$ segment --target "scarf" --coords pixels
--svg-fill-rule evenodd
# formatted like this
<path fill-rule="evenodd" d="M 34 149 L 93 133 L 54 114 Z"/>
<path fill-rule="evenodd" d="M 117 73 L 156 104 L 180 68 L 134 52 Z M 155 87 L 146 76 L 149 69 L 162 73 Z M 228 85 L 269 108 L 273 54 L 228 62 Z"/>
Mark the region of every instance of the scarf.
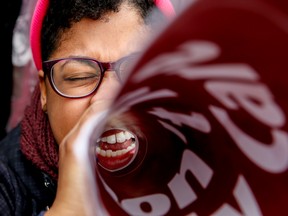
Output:
<path fill-rule="evenodd" d="M 50 126 L 47 114 L 43 112 L 41 105 L 40 96 L 40 87 L 36 86 L 32 95 L 31 101 L 30 105 L 26 107 L 23 118 L 21 122 L 21 135 L 20 142 L 21 150 L 27 159 L 33 163 L 36 167 L 48 174 L 55 180 L 57 179 L 58 175 L 58 164 L 59 154 L 58 145 L 55 140 Z"/>

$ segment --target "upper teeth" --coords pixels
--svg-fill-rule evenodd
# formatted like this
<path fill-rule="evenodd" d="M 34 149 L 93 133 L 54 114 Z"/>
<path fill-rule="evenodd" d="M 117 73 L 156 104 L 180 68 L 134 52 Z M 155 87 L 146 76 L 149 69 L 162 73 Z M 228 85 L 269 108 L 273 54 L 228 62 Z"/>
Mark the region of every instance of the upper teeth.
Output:
<path fill-rule="evenodd" d="M 123 132 L 121 132 L 114 134 L 104 137 L 101 138 L 102 143 L 103 142 L 106 142 L 110 144 L 115 144 L 116 142 L 118 143 L 122 143 L 130 139 L 135 137 L 129 132 L 127 131 Z"/>
<path fill-rule="evenodd" d="M 114 151 L 110 150 L 103 150 L 99 147 L 96 148 L 96 152 L 104 157 L 114 157 L 119 156 L 125 154 L 136 147 L 135 143 L 133 143 L 125 149 L 118 150 Z"/>

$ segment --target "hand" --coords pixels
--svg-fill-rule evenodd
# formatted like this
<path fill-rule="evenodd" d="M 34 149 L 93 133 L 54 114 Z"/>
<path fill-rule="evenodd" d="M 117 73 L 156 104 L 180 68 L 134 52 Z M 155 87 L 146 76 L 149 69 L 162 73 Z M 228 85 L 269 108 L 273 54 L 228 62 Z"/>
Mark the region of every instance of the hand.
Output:
<path fill-rule="evenodd" d="M 46 212 L 45 216 L 54 215 L 59 215 L 63 216 L 68 215 L 70 216 L 75 215 L 79 216 L 98 215 L 101 211 L 100 202 L 97 197 L 97 190 L 95 186 L 96 181 L 95 178 L 95 164 L 93 160 L 91 160 L 91 147 L 89 143 L 89 136 L 97 123 L 101 122 L 101 120 L 111 103 L 110 101 L 105 101 L 92 104 L 83 115 L 79 121 L 61 143 L 59 150 L 59 173 L 57 193 L 55 200 L 50 210 Z"/>

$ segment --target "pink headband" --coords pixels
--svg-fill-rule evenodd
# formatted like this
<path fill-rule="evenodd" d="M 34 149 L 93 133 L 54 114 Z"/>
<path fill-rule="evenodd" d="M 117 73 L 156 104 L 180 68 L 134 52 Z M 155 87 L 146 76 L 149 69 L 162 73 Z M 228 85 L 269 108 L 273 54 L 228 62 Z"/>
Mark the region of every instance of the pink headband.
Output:
<path fill-rule="evenodd" d="M 42 24 L 45 16 L 49 5 L 49 0 L 38 0 L 36 4 L 33 16 L 31 21 L 30 36 L 30 44 L 34 61 L 35 65 L 37 69 L 38 70 L 42 69 L 41 47 L 41 34 Z M 168 0 L 155 0 L 156 5 L 163 14 L 169 17 L 174 15 L 175 13 L 172 3 Z"/>

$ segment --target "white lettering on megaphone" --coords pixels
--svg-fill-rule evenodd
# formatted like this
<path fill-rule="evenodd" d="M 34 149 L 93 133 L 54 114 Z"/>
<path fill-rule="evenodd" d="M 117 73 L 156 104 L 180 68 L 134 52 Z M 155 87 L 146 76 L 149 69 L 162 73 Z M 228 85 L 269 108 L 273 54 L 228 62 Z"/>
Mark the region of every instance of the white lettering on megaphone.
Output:
<path fill-rule="evenodd" d="M 188 142 L 185 135 L 179 130 L 176 127 L 172 126 L 172 125 L 160 120 L 157 121 L 166 129 L 170 131 L 181 139 L 183 143 L 188 144 Z"/>
<path fill-rule="evenodd" d="M 130 215 L 136 215 L 140 216 L 150 215 L 148 216 L 155 215 L 164 215 L 169 211 L 170 207 L 170 201 L 168 197 L 164 194 L 151 194 L 153 195 L 149 195 L 136 198 L 128 199 L 123 200 L 121 203 L 122 208 Z M 149 205 L 150 205 L 151 211 L 147 212 L 143 211 L 141 207 L 142 203 L 143 205 L 145 203 Z"/>
<path fill-rule="evenodd" d="M 284 125 L 285 121 L 285 116 L 279 106 L 273 102 L 273 96 L 265 85 L 261 84 L 253 83 L 243 83 L 219 81 L 207 81 L 205 84 L 205 89 L 212 95 L 216 98 L 224 105 L 228 108 L 236 110 L 241 106 L 247 111 L 254 117 L 261 122 L 266 125 L 272 127 L 280 127 Z M 237 105 L 236 100 L 238 103 Z"/>
<path fill-rule="evenodd" d="M 168 184 L 168 186 L 179 208 L 182 209 L 194 202 L 197 198 L 196 194 L 187 181 L 185 176 L 188 170 L 192 173 L 202 186 L 203 188 L 207 187 L 212 177 L 213 173 L 212 169 L 201 159 L 194 153 L 187 149 L 183 152 L 180 170 L 179 174 L 177 173 Z M 130 215 L 164 215 L 170 210 L 171 204 L 169 197 L 164 194 L 158 194 L 154 194 L 135 198 L 122 200 L 121 203 L 121 207 Z M 147 212 L 143 211 L 141 207 L 143 203 L 149 204 L 151 211 Z"/>
<path fill-rule="evenodd" d="M 205 133 L 209 133 L 211 131 L 211 127 L 209 122 L 206 117 L 199 113 L 193 112 L 191 112 L 191 115 L 182 114 L 182 113 L 171 112 L 164 109 L 160 107 L 154 107 L 149 113 L 161 118 L 169 120 L 174 124 L 178 126 L 181 126 L 186 125 Z M 159 120 L 160 123 L 167 129 L 171 131 L 177 135 L 181 138 L 183 142 L 187 144 L 187 141 L 185 137 L 181 132 L 171 125 Z"/>
<path fill-rule="evenodd" d="M 136 83 L 142 82 L 144 80 L 155 76 L 155 74 L 159 75 L 163 74 L 168 75 L 177 75 L 177 76 L 192 80 L 202 79 L 225 78 L 237 79 L 250 80 L 255 80 L 259 79 L 258 74 L 254 72 L 253 68 L 246 64 L 228 64 L 206 65 L 197 66 L 197 64 L 209 61 L 215 59 L 220 55 L 220 48 L 215 44 L 211 42 L 207 41 L 189 41 L 180 46 L 179 47 L 179 51 L 174 51 L 170 53 L 165 53 L 155 57 L 141 68 L 133 77 L 132 75 L 132 81 Z"/>
<path fill-rule="evenodd" d="M 196 178 L 204 189 L 207 187 L 212 177 L 213 173 L 212 169 L 201 159 L 197 155 L 191 151 L 186 149 L 183 153 L 180 170 L 179 174 L 176 174 L 172 180 L 168 184 L 168 185 L 180 209 L 182 209 L 186 207 L 192 203 L 197 199 L 197 196 L 186 179 L 186 172 L 189 170 Z"/>
<path fill-rule="evenodd" d="M 241 174 L 238 178 L 233 194 L 242 212 L 242 214 L 240 213 L 228 204 L 223 204 L 217 211 L 212 214 L 212 216 L 237 216 L 246 215 L 257 216 L 261 216 L 262 214 L 258 204 L 248 184 L 245 179 Z"/>
<path fill-rule="evenodd" d="M 188 170 L 193 174 L 202 186 L 203 188 L 207 187 L 212 178 L 213 170 L 200 158 L 190 150 L 186 149 L 183 153 L 179 175 L 177 173 L 168 184 L 168 186 L 180 210 L 183 209 L 193 203 L 197 198 L 196 194 L 189 183 L 187 181 L 185 176 Z M 139 215 L 143 216 L 150 215 L 150 216 L 157 215 L 164 215 L 168 213 L 171 207 L 171 201 L 167 195 L 159 193 L 155 194 L 147 195 L 140 197 L 122 200 L 120 204 L 118 199 L 108 186 L 104 182 L 106 190 L 110 193 L 112 192 L 113 198 L 129 215 Z M 240 175 L 233 190 L 233 194 L 243 214 L 241 214 L 227 203 L 224 204 L 211 215 L 216 216 L 224 216 L 228 215 L 235 216 L 246 215 L 261 216 L 262 214 L 257 202 L 249 186 L 244 177 Z M 149 205 L 151 211 L 147 212 L 140 207 L 144 204 Z M 197 215 L 196 213 L 192 213 L 189 215 Z"/>
<path fill-rule="evenodd" d="M 187 181 L 186 174 L 189 170 L 194 175 L 203 188 L 207 187 L 212 178 L 213 170 L 200 158 L 193 152 L 187 149 L 183 153 L 179 173 L 176 173 L 175 175 L 168 184 L 168 186 L 180 210 L 183 209 L 193 203 L 198 198 L 192 187 Z M 120 202 L 115 193 L 103 182 L 107 191 L 113 199 L 116 202 L 130 215 L 164 215 L 169 212 L 171 205 L 171 199 L 165 194 L 157 193 L 130 199 L 125 199 Z M 243 176 L 239 176 L 234 192 L 234 195 L 239 204 L 244 215 L 261 215 L 257 202 Z M 215 212 L 214 216 L 223 216 L 228 215 L 235 216 L 241 215 L 228 204 L 225 204 Z M 147 212 L 142 209 L 143 204 L 149 205 L 151 211 Z M 194 212 L 192 215 L 196 215 Z"/>
<path fill-rule="evenodd" d="M 152 92 L 150 90 L 148 87 L 144 87 L 128 93 L 122 96 L 117 102 L 114 108 L 116 113 L 117 112 L 122 113 L 128 111 L 130 107 L 136 104 L 142 103 L 146 101 L 163 98 L 174 98 L 178 96 L 179 95 L 175 92 L 169 89 L 163 89 Z"/>
<path fill-rule="evenodd" d="M 279 128 L 286 124 L 285 115 L 279 106 L 274 102 L 272 93 L 269 91 L 268 87 L 258 82 L 259 76 L 252 67 L 246 64 L 213 64 L 194 65 L 215 59 L 220 55 L 220 49 L 216 44 L 205 41 L 194 41 L 183 44 L 177 52 L 166 53 L 158 56 L 142 67 L 131 79 L 136 83 L 141 82 L 145 79 L 161 74 L 174 75 L 185 78 L 189 80 L 204 79 L 210 80 L 205 83 L 205 87 L 208 93 L 218 100 L 228 109 L 236 110 L 242 108 L 260 122 L 271 128 L 272 143 L 266 144 L 260 142 L 243 131 L 234 123 L 225 109 L 210 104 L 209 109 L 218 121 L 228 133 L 242 152 L 256 165 L 266 171 L 273 173 L 279 173 L 287 170 L 288 164 L 288 134 Z M 197 195 L 185 177 L 188 170 L 193 174 L 203 187 L 206 188 L 211 180 L 214 171 L 201 159 L 191 151 L 187 149 L 183 152 L 180 170 L 167 185 L 180 210 L 185 208 L 190 205 L 197 199 Z M 163 215 L 170 211 L 171 205 L 171 201 L 168 195 L 159 193 L 152 194 L 130 199 L 125 199 L 120 202 L 116 195 L 106 184 L 106 189 L 116 202 L 130 215 Z M 262 215 L 256 200 L 244 177 L 240 174 L 233 192 L 234 197 L 244 215 Z M 172 98 L 177 97 L 177 93 L 168 89 L 164 89 L 153 92 L 148 88 L 142 88 L 139 92 L 129 93 L 120 98 L 119 108 L 123 107 L 121 111 L 136 103 L 145 101 L 151 99 L 161 98 L 162 96 Z M 170 121 L 177 126 L 185 124 L 195 128 L 193 124 L 191 126 L 192 118 L 187 120 L 179 113 L 171 113 L 164 109 L 154 108 L 150 113 Z M 229 215 L 234 216 L 241 214 L 226 202 L 212 215 L 219 216 Z M 144 203 L 149 204 L 151 211 L 146 213 L 140 206 Z M 179 135 L 181 132 L 173 127 L 165 127 Z M 138 95 L 145 95 L 143 99 Z M 208 133 L 211 129 L 208 120 L 209 128 Z M 236 83 L 236 80 L 241 81 L 241 83 Z M 126 108 L 122 105 L 129 104 Z M 179 137 L 183 140 L 183 135 Z M 234 100 L 230 99 L 231 95 Z M 199 129 L 199 124 L 196 128 Z"/>
<path fill-rule="evenodd" d="M 187 68 L 191 64 L 206 61 L 213 59 L 219 55 L 219 48 L 212 43 L 205 41 L 195 41 L 191 42 L 188 42 L 179 47 L 179 51 L 177 52 L 174 51 L 170 53 L 164 53 L 154 58 L 144 65 L 137 73 L 133 78 L 132 76 L 132 81 L 135 81 L 137 83 L 142 81 L 148 78 L 162 73 L 166 74 L 169 73 L 169 74 L 173 73 L 177 74 L 180 68 L 184 67 Z"/>
<path fill-rule="evenodd" d="M 148 112 L 150 113 L 164 119 L 170 120 L 173 123 L 178 126 L 188 125 L 192 128 L 198 129 L 200 131 L 204 133 L 208 133 L 211 131 L 211 127 L 209 122 L 205 116 L 199 113 L 193 112 L 189 115 L 173 112 L 168 111 L 160 107 L 156 107 L 151 111 Z"/>
<path fill-rule="evenodd" d="M 271 133 L 273 140 L 271 144 L 269 145 L 264 144 L 243 132 L 229 117 L 228 113 L 224 109 L 214 106 L 210 106 L 210 110 L 221 124 L 225 128 L 239 148 L 244 152 L 246 156 L 258 166 L 266 171 L 273 173 L 278 173 L 283 172 L 287 169 L 288 163 L 288 137 L 287 133 L 278 129 L 271 129 Z"/>
<path fill-rule="evenodd" d="M 248 158 L 264 170 L 274 173 L 284 172 L 288 166 L 288 143 L 287 134 L 278 128 L 284 125 L 286 121 L 285 116 L 282 110 L 273 100 L 273 96 L 269 90 L 265 85 L 258 83 L 251 84 L 251 81 L 255 81 L 259 80 L 259 76 L 252 67 L 246 64 L 210 64 L 198 66 L 193 64 L 216 59 L 221 53 L 219 46 L 211 42 L 205 41 L 190 41 L 179 46 L 179 51 L 175 52 L 162 54 L 154 58 L 137 73 L 133 79 L 136 82 L 140 82 L 156 74 L 176 75 L 188 79 L 223 79 L 249 81 L 247 84 L 228 81 L 224 82 L 208 81 L 205 86 L 208 92 L 230 109 L 236 109 L 242 107 L 255 118 L 264 124 L 272 128 L 273 144 L 269 146 L 259 142 L 242 131 L 229 119 L 228 114 L 226 119 L 230 120 L 229 125 L 223 120 L 222 122 L 220 116 L 216 116 L 219 121 L 232 137 L 238 146 L 245 154 Z M 231 99 L 231 94 L 237 101 L 237 103 Z M 221 115 L 216 110 L 213 115 Z M 245 143 L 242 139 L 249 142 Z"/>
<path fill-rule="evenodd" d="M 281 109 L 273 100 L 273 96 L 265 85 L 258 83 L 242 83 L 218 81 L 207 81 L 205 85 L 206 90 L 228 108 L 236 110 L 242 107 L 255 118 L 259 121 L 268 126 L 271 127 L 272 143 L 268 145 L 260 142 L 243 132 L 229 117 L 228 113 L 223 109 L 214 106 L 210 106 L 210 110 L 221 124 L 225 128 L 239 148 L 244 152 L 246 156 L 258 166 L 266 171 L 273 173 L 278 173 L 286 171 L 288 164 L 288 134 L 278 128 L 283 126 L 285 123 L 285 115 Z"/>

